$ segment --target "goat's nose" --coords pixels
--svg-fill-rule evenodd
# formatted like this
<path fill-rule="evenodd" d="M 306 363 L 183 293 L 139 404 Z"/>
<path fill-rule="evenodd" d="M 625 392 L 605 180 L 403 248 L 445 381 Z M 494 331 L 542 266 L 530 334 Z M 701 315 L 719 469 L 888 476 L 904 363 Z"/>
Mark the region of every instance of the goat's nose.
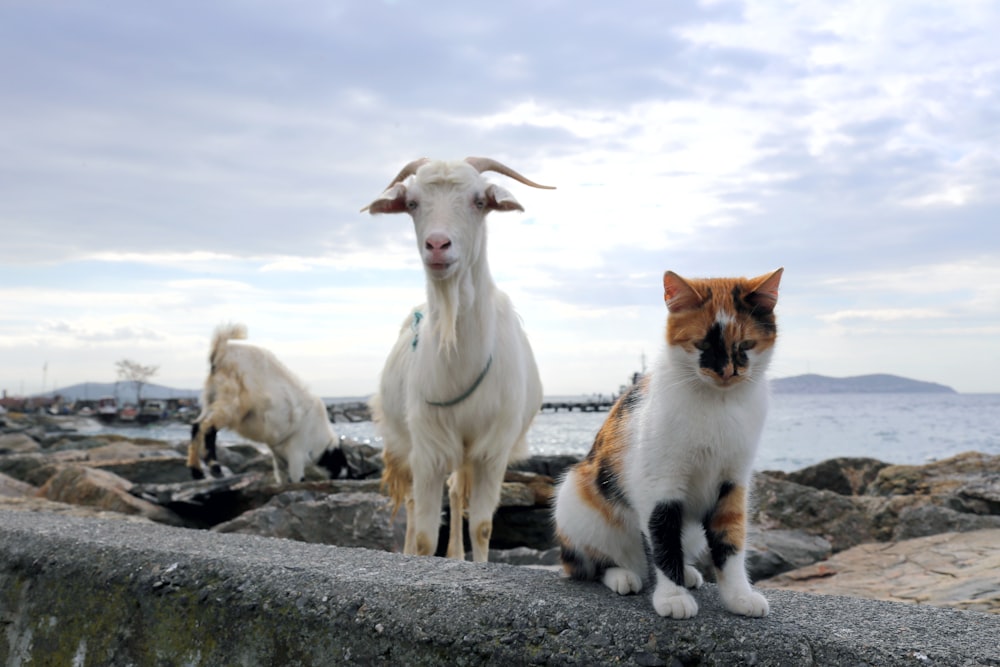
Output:
<path fill-rule="evenodd" d="M 438 232 L 428 235 L 425 240 L 425 246 L 427 250 L 436 251 L 447 250 L 451 245 L 451 240 L 447 235 Z"/>

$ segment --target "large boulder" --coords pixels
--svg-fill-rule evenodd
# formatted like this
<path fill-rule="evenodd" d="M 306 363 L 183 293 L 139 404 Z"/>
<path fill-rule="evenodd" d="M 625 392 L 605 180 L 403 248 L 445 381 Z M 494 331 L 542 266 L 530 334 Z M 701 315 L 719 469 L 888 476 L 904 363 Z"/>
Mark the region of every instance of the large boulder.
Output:
<path fill-rule="evenodd" d="M 767 473 L 799 484 L 848 496 L 865 494 L 869 484 L 875 480 L 879 472 L 890 464 L 871 458 L 840 457 L 826 460 L 811 466 L 787 473 Z"/>
<path fill-rule="evenodd" d="M 33 495 L 38 489 L 34 486 L 4 474 L 0 472 L 0 497 L 24 497 Z"/>
<path fill-rule="evenodd" d="M 0 454 L 21 453 L 28 453 L 40 451 L 42 447 L 38 441 L 26 433 L 20 432 L 12 433 L 0 434 Z"/>
<path fill-rule="evenodd" d="M 124 459 L 99 460 L 86 463 L 91 468 L 106 470 L 137 484 L 162 484 L 187 482 L 191 480 L 191 474 L 186 465 L 186 460 L 177 454 L 166 456 L 155 456 Z"/>
<path fill-rule="evenodd" d="M 87 458 L 86 453 L 78 450 L 71 450 L 53 453 L 36 453 L 14 454 L 0 457 L 0 471 L 18 480 L 37 486 L 41 486 L 64 466 L 69 464 L 85 462 Z"/>
<path fill-rule="evenodd" d="M 907 465 L 888 466 L 880 470 L 875 480 L 868 486 L 867 494 L 881 496 L 905 495 L 925 496 L 943 499 L 954 497 L 967 487 L 975 488 L 983 484 L 988 487 L 1000 477 L 1000 455 L 993 456 L 977 452 L 968 452 L 921 466 Z"/>
<path fill-rule="evenodd" d="M 40 496 L 50 500 L 71 504 L 88 506 L 128 514 L 137 514 L 159 522 L 174 525 L 183 525 L 183 521 L 175 514 L 164 508 L 129 494 L 132 483 L 107 471 L 72 464 L 63 468 L 47 481 L 39 491 Z"/>
<path fill-rule="evenodd" d="M 150 519 L 144 516 L 100 509 L 95 507 L 76 505 L 53 501 L 35 496 L 19 497 L 7 497 L 0 495 L 0 510 L 10 510 L 51 513 L 84 518 L 112 519 L 132 522 L 153 523 Z"/>
<path fill-rule="evenodd" d="M 962 533 L 945 533 L 887 544 L 863 544 L 837 554 L 826 561 L 782 574 L 757 584 L 761 588 L 776 588 L 821 594 L 851 596 L 948 607 L 986 612 L 1000 613 L 1000 528 Z"/>
<path fill-rule="evenodd" d="M 831 491 L 821 490 L 758 473 L 755 478 L 752 496 L 755 502 L 750 515 L 751 523 L 764 530 L 782 530 L 803 531 L 823 538 L 829 542 L 834 553 L 865 542 L 876 541 L 876 534 L 863 505 L 852 498 Z"/>
<path fill-rule="evenodd" d="M 245 513 L 230 521 L 215 526 L 212 530 L 219 532 L 233 532 L 291 539 L 301 541 L 351 547 L 362 547 L 390 551 L 394 549 L 395 538 L 387 498 L 376 493 L 347 493 L 325 494 L 305 490 L 281 492 L 263 506 Z"/>
<path fill-rule="evenodd" d="M 746 560 L 747 570 L 751 581 L 761 580 L 829 558 L 832 553 L 832 547 L 829 541 L 821 537 L 798 530 L 779 530 L 764 531 L 752 530 L 747 540 Z"/>
<path fill-rule="evenodd" d="M 949 532 L 968 532 L 989 529 L 1000 529 L 1000 516 L 971 514 L 932 504 L 926 504 L 906 508 L 899 512 L 892 535 L 892 540 L 903 540 Z"/>

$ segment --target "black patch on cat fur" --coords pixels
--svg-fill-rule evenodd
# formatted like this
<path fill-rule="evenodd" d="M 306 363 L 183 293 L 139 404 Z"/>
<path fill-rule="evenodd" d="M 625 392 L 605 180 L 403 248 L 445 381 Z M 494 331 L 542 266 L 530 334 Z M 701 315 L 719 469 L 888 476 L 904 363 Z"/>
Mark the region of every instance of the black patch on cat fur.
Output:
<path fill-rule="evenodd" d="M 590 581 L 602 575 L 610 567 L 615 566 L 612 561 L 604 559 L 594 560 L 583 553 L 565 544 L 561 544 L 561 559 L 565 569 L 571 578 L 583 581 Z"/>
<path fill-rule="evenodd" d="M 683 515 L 684 511 L 683 503 L 678 500 L 658 502 L 650 516 L 648 526 L 652 547 L 653 562 L 670 580 L 681 587 L 685 586 L 684 569 L 684 560 L 682 542 Z"/>
<path fill-rule="evenodd" d="M 701 367 L 710 369 L 721 376 L 725 367 L 729 362 L 729 356 L 723 333 L 721 323 L 715 322 L 709 330 L 702 342 L 706 347 L 701 353 L 699 363 Z"/>
<path fill-rule="evenodd" d="M 737 313 L 749 315 L 755 322 L 763 332 L 772 335 L 776 333 L 776 320 L 773 310 L 761 310 L 755 301 L 753 293 L 745 295 L 739 287 L 734 287 L 732 293 L 734 306 Z"/>
<path fill-rule="evenodd" d="M 606 458 L 601 460 L 598 466 L 598 471 L 596 479 L 599 493 L 612 505 L 618 505 L 629 506 L 624 491 L 618 482 L 617 475 L 611 466 L 609 460 Z"/>
<path fill-rule="evenodd" d="M 634 411 L 636 407 L 640 404 L 644 396 L 642 389 L 644 387 L 638 382 L 638 377 L 637 380 L 621 398 L 619 402 L 622 417 Z"/>
<path fill-rule="evenodd" d="M 729 495 L 735 487 L 734 483 L 726 481 L 720 487 L 718 498 L 715 508 L 706 515 L 702 521 L 713 564 L 718 569 L 722 569 L 727 559 L 737 551 L 736 547 L 725 540 L 723 534 L 713 531 L 710 527 L 715 513 L 725 497 Z"/>

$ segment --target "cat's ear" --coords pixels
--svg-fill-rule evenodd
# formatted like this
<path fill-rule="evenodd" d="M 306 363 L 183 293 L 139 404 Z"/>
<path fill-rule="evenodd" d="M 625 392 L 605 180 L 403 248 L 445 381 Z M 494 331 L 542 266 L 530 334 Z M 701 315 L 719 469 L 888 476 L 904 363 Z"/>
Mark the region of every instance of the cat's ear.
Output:
<path fill-rule="evenodd" d="M 704 301 L 703 297 L 686 281 L 680 276 L 672 271 L 666 271 L 663 277 L 664 297 L 669 312 L 673 313 L 700 307 Z"/>
<path fill-rule="evenodd" d="M 784 268 L 780 268 L 772 273 L 754 279 L 752 291 L 745 298 L 747 302 L 754 306 L 756 311 L 767 313 L 773 312 L 777 302 L 779 290 L 780 279 Z"/>

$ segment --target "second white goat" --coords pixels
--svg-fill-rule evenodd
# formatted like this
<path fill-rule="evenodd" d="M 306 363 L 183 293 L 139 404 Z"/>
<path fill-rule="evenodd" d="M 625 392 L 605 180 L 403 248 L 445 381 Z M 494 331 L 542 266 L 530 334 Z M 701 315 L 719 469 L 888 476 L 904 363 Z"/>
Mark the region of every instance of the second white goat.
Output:
<path fill-rule="evenodd" d="M 196 480 L 204 477 L 199 460 L 203 457 L 213 476 L 222 474 L 216 459 L 216 437 L 218 430 L 230 429 L 247 438 L 268 445 L 273 455 L 273 468 L 277 483 L 303 481 L 306 465 L 314 464 L 325 469 L 329 476 L 337 478 L 347 463 L 323 401 L 309 392 L 305 385 L 268 350 L 250 345 L 229 343 L 234 339 L 246 339 L 246 328 L 242 323 L 218 326 L 214 333 L 209 357 L 211 368 L 202 393 L 202 411 L 193 425 L 187 464 Z"/>

